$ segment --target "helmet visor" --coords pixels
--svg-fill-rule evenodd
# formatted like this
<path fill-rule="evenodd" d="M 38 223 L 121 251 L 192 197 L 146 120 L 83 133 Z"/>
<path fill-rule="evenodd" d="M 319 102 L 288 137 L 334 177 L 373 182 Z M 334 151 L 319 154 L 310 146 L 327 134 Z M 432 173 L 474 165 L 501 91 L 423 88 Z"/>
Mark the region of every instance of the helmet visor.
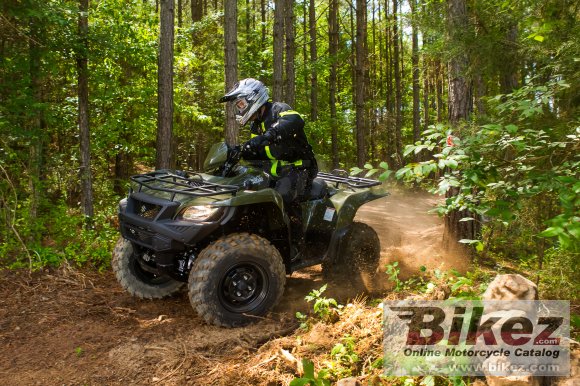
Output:
<path fill-rule="evenodd" d="M 248 106 L 248 103 L 245 98 L 240 98 L 235 101 L 235 107 L 237 111 L 238 114 L 243 115 L 246 110 Z"/>

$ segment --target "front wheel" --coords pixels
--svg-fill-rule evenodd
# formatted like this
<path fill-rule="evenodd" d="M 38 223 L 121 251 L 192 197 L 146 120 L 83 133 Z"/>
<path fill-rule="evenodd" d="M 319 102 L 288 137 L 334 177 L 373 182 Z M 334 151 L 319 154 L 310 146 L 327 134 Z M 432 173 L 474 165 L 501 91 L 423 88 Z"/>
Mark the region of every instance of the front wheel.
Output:
<path fill-rule="evenodd" d="M 167 276 L 155 274 L 146 269 L 146 262 L 135 252 L 131 243 L 122 237 L 118 241 L 113 252 L 112 263 L 112 267 L 117 279 L 122 287 L 128 292 L 134 296 L 141 298 L 152 299 L 160 299 L 175 294 L 183 287 L 184 283 L 175 280 Z"/>
<path fill-rule="evenodd" d="M 257 316 L 265 315 L 271 308 L 277 304 L 283 293 L 285 284 L 285 267 L 277 249 L 265 239 L 256 235 L 244 233 L 227 235 L 221 238 L 203 250 L 195 261 L 190 273 L 188 286 L 191 304 L 198 314 L 208 323 L 226 327 L 242 326 L 257 320 Z"/>

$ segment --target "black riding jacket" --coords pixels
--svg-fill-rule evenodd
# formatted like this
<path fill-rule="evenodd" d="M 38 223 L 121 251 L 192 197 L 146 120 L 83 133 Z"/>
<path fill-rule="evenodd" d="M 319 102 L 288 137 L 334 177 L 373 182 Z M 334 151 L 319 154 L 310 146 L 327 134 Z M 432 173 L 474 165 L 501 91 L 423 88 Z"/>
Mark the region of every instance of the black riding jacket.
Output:
<path fill-rule="evenodd" d="M 267 102 L 265 111 L 259 119 L 252 122 L 250 128 L 252 138 L 257 137 L 260 146 L 243 152 L 243 158 L 250 160 L 261 160 L 270 161 L 263 165 L 265 170 L 270 174 L 277 177 L 281 171 L 292 167 L 308 169 L 316 167 L 316 162 L 312 148 L 308 142 L 304 129 L 305 124 L 299 113 L 292 110 L 287 104 L 278 102 Z"/>

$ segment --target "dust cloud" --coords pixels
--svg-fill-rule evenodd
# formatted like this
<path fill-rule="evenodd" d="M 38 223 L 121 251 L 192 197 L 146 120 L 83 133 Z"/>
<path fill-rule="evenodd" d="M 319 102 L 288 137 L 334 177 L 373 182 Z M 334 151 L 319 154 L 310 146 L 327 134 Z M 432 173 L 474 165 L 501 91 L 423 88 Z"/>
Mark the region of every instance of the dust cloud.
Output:
<path fill-rule="evenodd" d="M 438 201 L 442 199 L 424 192 L 415 192 L 404 190 L 390 189 L 391 195 L 367 204 L 359 209 L 355 221 L 362 221 L 373 227 L 378 234 L 381 244 L 381 258 L 378 270 L 384 273 L 386 264 L 397 262 L 401 271 L 399 278 L 406 279 L 419 273 L 421 266 L 425 266 L 429 270 L 437 268 L 444 270 L 455 269 L 460 272 L 465 272 L 469 265 L 469 259 L 457 250 L 446 250 L 442 244 L 444 228 L 443 221 L 436 213 L 428 213 L 437 206 Z"/>

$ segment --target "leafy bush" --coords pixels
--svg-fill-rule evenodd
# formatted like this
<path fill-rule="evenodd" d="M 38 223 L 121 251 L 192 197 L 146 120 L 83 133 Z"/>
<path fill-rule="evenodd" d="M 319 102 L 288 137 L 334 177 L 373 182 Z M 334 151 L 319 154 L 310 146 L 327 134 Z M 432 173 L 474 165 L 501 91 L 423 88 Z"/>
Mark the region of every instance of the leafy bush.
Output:
<path fill-rule="evenodd" d="M 305 298 L 309 303 L 314 301 L 313 310 L 316 316 L 321 320 L 325 322 L 328 322 L 333 320 L 342 306 L 338 304 L 336 300 L 332 298 L 326 298 L 321 295 L 327 290 L 327 284 L 324 284 L 319 290 L 313 289 Z"/>
<path fill-rule="evenodd" d="M 116 215 L 114 205 L 96 209 L 97 213 L 90 224 L 86 224 L 86 219 L 80 212 L 69 209 L 64 203 L 50 207 L 34 224 L 30 224 L 25 221 L 25 214 L 17 212 L 14 221 L 15 225 L 13 231 L 5 230 L 1 237 L 8 241 L 2 245 L 2 259 L 0 265 L 12 268 L 27 268 L 32 270 L 48 266 L 58 266 L 64 261 L 80 266 L 88 264 L 99 269 L 107 267 L 110 261 L 113 246 L 118 236 L 118 231 L 113 220 Z"/>
<path fill-rule="evenodd" d="M 468 210 L 483 216 L 489 221 L 498 223 L 506 227 L 518 221 L 526 209 L 523 204 L 533 205 L 536 201 L 542 210 L 536 212 L 535 225 L 538 230 L 536 236 L 555 239 L 556 246 L 565 250 L 578 251 L 580 243 L 580 217 L 577 209 L 580 205 L 580 159 L 576 156 L 580 142 L 580 127 L 577 122 L 560 121 L 554 107 L 559 93 L 569 87 L 563 81 L 554 81 L 542 86 L 527 85 L 509 95 L 498 95 L 490 100 L 492 114 L 489 123 L 469 126 L 461 130 L 461 137 L 453 135 L 450 129 L 444 125 L 438 125 L 426 131 L 422 141 L 406 147 L 404 155 L 417 154 L 425 150 L 434 152 L 433 159 L 409 164 L 396 172 L 396 177 L 407 181 L 424 182 L 434 174 L 439 176 L 436 186 L 431 189 L 433 193 L 444 194 L 451 188 L 457 188 L 458 194 L 449 198 L 438 208 L 441 215 L 456 210 Z"/>

